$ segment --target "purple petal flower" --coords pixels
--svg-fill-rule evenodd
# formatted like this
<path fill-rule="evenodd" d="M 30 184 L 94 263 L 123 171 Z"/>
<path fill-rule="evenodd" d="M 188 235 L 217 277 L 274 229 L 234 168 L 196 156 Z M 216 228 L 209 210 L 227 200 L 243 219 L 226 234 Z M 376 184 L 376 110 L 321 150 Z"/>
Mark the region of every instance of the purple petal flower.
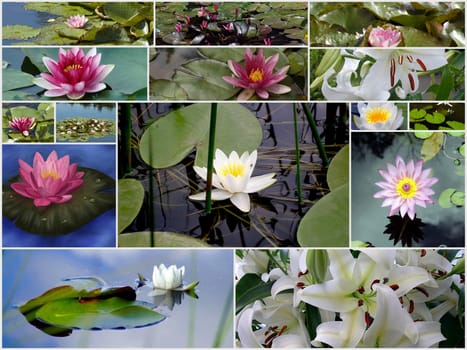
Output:
<path fill-rule="evenodd" d="M 86 24 L 88 21 L 88 19 L 84 16 L 86 15 L 76 15 L 68 18 L 68 19 L 65 23 L 71 28 L 83 28 Z"/>
<path fill-rule="evenodd" d="M 375 183 L 382 190 L 374 194 L 374 198 L 384 198 L 382 207 L 390 206 L 389 216 L 395 215 L 399 211 L 402 218 L 407 214 L 412 221 L 415 217 L 415 206 L 418 205 L 425 208 L 427 203 L 434 203 L 431 197 L 435 192 L 430 187 L 439 181 L 437 177 L 430 177 L 431 169 L 422 170 L 423 160 L 420 160 L 415 163 L 411 158 L 406 165 L 404 161 L 400 156 L 396 156 L 396 165 L 387 163 L 387 170 L 379 170 L 379 173 L 385 181 Z"/>
<path fill-rule="evenodd" d="M 377 47 L 395 47 L 399 45 L 402 39 L 401 33 L 399 30 L 388 27 L 388 28 L 377 27 L 372 29 L 370 33 L 368 41 L 370 46 Z"/>
<path fill-rule="evenodd" d="M 34 128 L 35 124 L 35 118 L 29 117 L 16 117 L 9 121 L 9 126 L 16 131 L 20 132 L 25 136 L 29 136 L 29 131 Z"/>
<path fill-rule="evenodd" d="M 258 50 L 258 54 L 254 55 L 248 47 L 244 55 L 244 67 L 237 62 L 230 60 L 227 62 L 229 67 L 235 76 L 223 77 L 225 81 L 233 85 L 245 89 L 238 95 L 238 100 L 247 100 L 256 93 L 261 99 L 268 99 L 269 93 L 278 94 L 284 94 L 291 91 L 290 87 L 278 83 L 287 77 L 288 66 L 283 67 L 274 73 L 274 69 L 278 62 L 279 58 L 279 54 L 275 54 L 267 58 L 264 57 L 262 48 Z"/>
<path fill-rule="evenodd" d="M 33 79 L 34 84 L 46 89 L 45 96 L 54 97 L 66 95 L 69 99 L 80 99 L 87 93 L 98 92 L 105 89 L 106 85 L 102 81 L 113 69 L 115 65 L 100 65 L 101 54 L 96 54 L 96 48 L 91 49 L 85 54 L 81 48 L 73 48 L 66 50 L 60 48 L 58 55 L 58 62 L 48 57 L 43 57 L 43 62 L 50 73 L 41 73 L 41 77 Z"/>
<path fill-rule="evenodd" d="M 70 160 L 68 155 L 58 159 L 56 151 L 52 151 L 45 161 L 39 152 L 35 153 L 32 167 L 21 159 L 19 161 L 19 174 L 22 180 L 21 182 L 16 182 L 11 184 L 11 188 L 16 192 L 22 196 L 33 199 L 35 207 L 48 206 L 53 203 L 61 204 L 67 202 L 72 199 L 72 192 L 83 184 L 83 180 L 84 172 L 78 172 L 76 163 L 70 164 Z"/>

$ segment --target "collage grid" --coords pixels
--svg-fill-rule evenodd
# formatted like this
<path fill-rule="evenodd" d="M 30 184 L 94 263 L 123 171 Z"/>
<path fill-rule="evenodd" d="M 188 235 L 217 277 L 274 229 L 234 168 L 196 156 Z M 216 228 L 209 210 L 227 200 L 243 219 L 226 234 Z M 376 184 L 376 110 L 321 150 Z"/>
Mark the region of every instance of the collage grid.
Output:
<path fill-rule="evenodd" d="M 465 2 L 263 1 L 242 2 L 122 1 L 83 2 L 3 1 L 2 6 L 2 212 L 2 348 L 110 347 L 153 348 L 317 347 L 464 347 L 465 146 Z"/>

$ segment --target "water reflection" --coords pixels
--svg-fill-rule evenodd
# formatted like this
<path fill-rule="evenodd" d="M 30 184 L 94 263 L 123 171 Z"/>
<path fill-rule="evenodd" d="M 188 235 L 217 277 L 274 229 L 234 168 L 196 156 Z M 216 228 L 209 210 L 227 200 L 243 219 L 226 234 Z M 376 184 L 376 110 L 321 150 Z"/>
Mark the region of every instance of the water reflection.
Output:
<path fill-rule="evenodd" d="M 464 237 L 465 217 L 463 205 L 453 205 L 448 208 L 440 207 L 440 194 L 448 188 L 453 188 L 460 192 L 464 192 L 464 156 L 458 152 L 464 141 L 463 134 L 436 134 L 440 142 L 433 142 L 437 139 L 419 139 L 412 133 L 365 133 L 357 132 L 352 134 L 352 240 L 358 240 L 371 243 L 376 246 L 394 246 L 393 238 L 398 235 L 394 231 L 400 231 L 397 226 L 404 227 L 387 218 L 389 209 L 381 206 L 381 199 L 376 199 L 372 197 L 379 189 L 374 183 L 382 181 L 377 169 L 387 169 L 387 163 L 394 164 L 397 154 L 406 160 L 412 159 L 416 160 L 425 159 L 423 168 L 432 168 L 432 175 L 440 179 L 432 188 L 435 192 L 433 199 L 435 204 L 427 204 L 426 208 L 416 206 L 416 216 L 421 222 L 414 222 L 411 229 L 414 246 L 436 247 L 442 245 L 457 247 L 464 246 Z M 382 234 L 386 229 L 388 234 Z"/>
<path fill-rule="evenodd" d="M 3 251 L 3 266 L 9 266 L 3 270 L 3 346 L 8 347 L 216 347 L 232 347 L 232 332 L 227 332 L 223 337 L 217 334 L 224 327 L 232 327 L 232 300 L 233 302 L 232 252 L 224 250 L 120 250 L 43 250 L 39 251 L 25 250 Z M 70 336 L 62 338 L 49 336 L 30 325 L 15 307 L 55 286 L 64 284 L 63 278 L 73 276 L 88 275 L 101 277 L 111 286 L 132 285 L 138 272 L 147 277 L 151 276 L 153 266 L 161 263 L 185 265 L 185 281 L 199 280 L 197 291 L 199 299 L 184 296 L 182 304 L 180 294 L 167 294 L 165 300 L 156 300 L 167 304 L 158 304 L 168 312 L 173 301 L 174 305 L 166 320 L 154 326 L 122 330 L 74 331 Z M 137 291 L 137 299 L 151 303 L 155 301 L 148 293 L 145 288 Z"/>

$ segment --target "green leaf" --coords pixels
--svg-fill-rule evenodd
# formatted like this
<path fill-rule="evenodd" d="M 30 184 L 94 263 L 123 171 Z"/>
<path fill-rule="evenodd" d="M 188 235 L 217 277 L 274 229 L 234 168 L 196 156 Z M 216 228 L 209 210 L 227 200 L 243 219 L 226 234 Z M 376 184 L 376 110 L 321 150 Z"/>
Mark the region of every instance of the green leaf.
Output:
<path fill-rule="evenodd" d="M 2 81 L 3 79 L 2 87 L 3 93 L 12 90 L 19 89 L 35 85 L 32 83 L 34 76 L 17 70 L 8 68 L 2 70 Z M 2 97 L 5 99 L 7 98 L 4 96 Z"/>
<path fill-rule="evenodd" d="M 435 100 L 448 100 L 452 90 L 454 87 L 454 78 L 449 68 L 449 66 L 447 66 L 443 69 L 442 74 L 441 80 L 436 96 Z"/>
<path fill-rule="evenodd" d="M 40 114 L 36 109 L 24 106 L 18 106 L 10 108 L 10 110 L 12 118 L 19 117 L 32 117 L 36 118 L 36 119 L 40 117 Z"/>
<path fill-rule="evenodd" d="M 229 50 L 223 50 L 208 48 L 199 48 L 198 51 L 204 56 L 208 58 L 222 62 L 226 62 L 229 60 L 231 60 L 239 62 L 243 61 L 244 57 L 245 49 L 241 48 L 229 48 Z"/>
<path fill-rule="evenodd" d="M 423 130 L 421 131 L 417 131 L 414 133 L 415 137 L 419 138 L 420 139 L 426 139 L 430 137 L 433 133 L 434 132 L 428 131 L 422 131 L 424 130 L 428 130 L 428 126 L 427 128 L 424 124 L 416 123 L 414 125 L 414 129 L 417 130 Z"/>
<path fill-rule="evenodd" d="M 34 28 L 26 25 L 7 25 L 2 27 L 2 32 L 3 32 L 2 36 L 3 40 L 23 40 L 32 38 L 38 35 L 42 31 L 38 28 Z"/>
<path fill-rule="evenodd" d="M 321 283 L 325 280 L 328 269 L 329 263 L 329 259 L 327 251 L 323 249 L 314 249 L 308 251 L 306 258 L 306 263 L 308 271 L 312 277 L 314 283 Z"/>
<path fill-rule="evenodd" d="M 453 204 L 451 201 L 451 195 L 457 190 L 453 188 L 447 188 L 441 193 L 438 200 L 438 204 L 443 208 L 449 208 L 453 206 Z"/>
<path fill-rule="evenodd" d="M 152 80 L 150 83 L 151 99 L 160 101 L 161 100 L 187 100 L 188 96 L 186 92 L 180 87 L 180 85 L 175 82 L 170 80 L 159 79 L 157 80 Z"/>
<path fill-rule="evenodd" d="M 17 227 L 27 232 L 46 235 L 62 235 L 76 230 L 85 224 L 107 211 L 115 207 L 115 194 L 109 191 L 115 190 L 115 181 L 110 177 L 96 170 L 88 168 L 78 168 L 78 171 L 86 172 L 83 178 L 84 182 L 78 189 L 73 192 L 73 198 L 68 202 L 61 204 L 52 204 L 46 207 L 35 207 L 32 199 L 21 196 L 14 191 L 7 185 L 3 185 L 3 215 L 14 222 Z M 9 180 L 9 182 L 19 181 L 19 176 Z"/>
<path fill-rule="evenodd" d="M 337 9 L 329 12 L 319 18 L 321 20 L 333 24 L 338 25 L 345 28 L 347 32 L 352 33 L 360 32 L 362 28 L 366 28 L 375 20 L 375 16 L 370 12 L 366 9 L 359 7 L 349 7 L 351 6 Z"/>
<path fill-rule="evenodd" d="M 450 199 L 453 205 L 460 207 L 465 205 L 465 193 L 460 191 L 456 191 L 451 195 Z"/>
<path fill-rule="evenodd" d="M 432 124 L 440 124 L 444 122 L 445 121 L 445 117 L 442 113 L 435 111 L 431 114 L 426 114 L 426 121 Z"/>
<path fill-rule="evenodd" d="M 177 69 L 173 77 L 173 81 L 179 85 L 187 94 L 189 100 L 225 100 L 233 97 L 240 89 L 233 86 L 223 80 L 222 76 L 231 76 L 232 72 L 225 63 L 210 59 L 196 59 L 182 65 L 182 68 Z"/>
<path fill-rule="evenodd" d="M 425 109 L 419 109 L 415 108 L 410 110 L 410 121 L 419 121 L 425 119 L 425 117 L 427 113 Z"/>
<path fill-rule="evenodd" d="M 465 124 L 461 122 L 455 121 L 447 121 L 446 124 L 450 126 L 452 129 L 457 130 L 464 130 L 465 128 Z"/>
<path fill-rule="evenodd" d="M 115 21 L 125 26 L 129 26 L 134 25 L 139 22 L 144 18 L 139 12 L 142 5 L 137 3 L 121 2 L 108 2 L 101 7 L 104 11 L 105 15 L 109 17 Z"/>
<path fill-rule="evenodd" d="M 210 245 L 201 240 L 184 234 L 168 232 L 156 232 L 153 233 L 153 238 L 154 246 L 159 247 L 210 247 Z M 132 233 L 120 234 L 118 240 L 118 247 L 151 247 L 150 232 L 134 232 Z"/>
<path fill-rule="evenodd" d="M 297 237 L 299 244 L 303 247 L 348 247 L 349 243 L 349 232 L 348 228 L 349 224 L 349 185 L 345 184 L 335 189 L 320 199 L 314 206 L 310 208 L 301 221 L 298 228 Z"/>
<path fill-rule="evenodd" d="M 263 299 L 271 295 L 271 288 L 273 284 L 273 281 L 265 282 L 262 281 L 260 276 L 250 273 L 245 275 L 236 283 L 236 313 L 240 312 L 243 308 L 257 300 Z"/>
<path fill-rule="evenodd" d="M 327 174 L 327 182 L 330 190 L 332 191 L 337 188 L 349 182 L 349 147 L 350 146 L 346 145 L 335 155 L 330 164 Z"/>
<path fill-rule="evenodd" d="M 119 179 L 118 182 L 118 233 L 122 232 L 135 218 L 140 210 L 143 204 L 144 198 L 144 188 L 138 180 L 134 179 Z"/>
<path fill-rule="evenodd" d="M 157 120 L 148 127 L 143 134 L 140 141 L 140 153 L 143 160 L 154 168 L 165 168 L 176 164 L 186 157 L 193 149 L 197 149 L 195 165 L 200 166 L 206 166 L 208 149 L 210 104 L 194 104 L 189 106 L 173 111 Z M 252 152 L 260 146 L 262 138 L 262 129 L 260 123 L 252 113 L 240 104 L 218 104 L 218 112 L 215 147 L 222 150 L 227 154 L 234 150 L 240 154 L 246 151 Z M 241 143 L 237 140 L 241 139 Z"/>
<path fill-rule="evenodd" d="M 427 161 L 431 159 L 436 156 L 441 149 L 444 142 L 445 135 L 441 132 L 435 132 L 430 136 L 424 140 L 420 151 L 421 157 L 424 161 Z"/>

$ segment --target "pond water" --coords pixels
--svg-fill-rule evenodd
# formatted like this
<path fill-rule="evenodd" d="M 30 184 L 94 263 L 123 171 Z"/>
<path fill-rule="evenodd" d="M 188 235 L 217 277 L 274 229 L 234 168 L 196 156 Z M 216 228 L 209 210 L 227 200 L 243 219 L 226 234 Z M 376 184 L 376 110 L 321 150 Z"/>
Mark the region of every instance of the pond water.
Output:
<path fill-rule="evenodd" d="M 387 169 L 387 163 L 395 164 L 396 155 L 400 155 L 406 162 L 410 159 L 421 160 L 420 152 L 423 142 L 410 133 L 352 133 L 352 153 L 351 180 L 352 184 L 351 217 L 352 226 L 351 231 L 352 240 L 368 241 L 377 246 L 393 246 L 388 234 L 383 234 L 385 227 L 389 222 L 387 218 L 389 211 L 388 207 L 381 207 L 383 199 L 376 199 L 372 197 L 379 189 L 374 182 L 383 181 L 377 170 L 382 169 Z M 464 142 L 464 138 L 460 132 L 459 137 L 455 137 L 445 134 L 444 145 L 440 152 L 433 158 L 424 162 L 424 168 L 432 168 L 432 175 L 440 180 L 431 188 L 436 192 L 432 197 L 434 204 L 427 204 L 427 208 L 416 207 L 417 217 L 421 219 L 424 224 L 421 229 L 424 233 L 424 239 L 418 243 L 414 242 L 414 246 L 435 247 L 442 245 L 453 247 L 464 247 L 465 214 L 464 207 L 441 208 L 438 203 L 439 194 L 447 188 L 454 188 L 459 191 L 464 191 L 464 158 L 456 151 Z"/>
<path fill-rule="evenodd" d="M 16 227 L 12 221 L 3 217 L 3 246 L 8 247 L 56 247 L 60 246 L 69 247 L 75 247 L 80 246 L 91 247 L 115 246 L 116 215 L 115 210 L 109 210 L 76 231 L 68 234 L 57 236 L 46 236 L 28 233 Z M 59 157 L 70 154 L 70 163 L 76 163 L 80 166 L 95 169 L 115 179 L 115 145 L 23 145 L 3 145 L 3 185 L 8 184 L 7 180 L 18 174 L 18 160 L 21 159 L 31 165 L 35 152 L 40 152 L 45 159 L 51 151 L 56 150 Z"/>
<path fill-rule="evenodd" d="M 149 231 L 153 219 L 156 231 L 178 232 L 202 239 L 215 246 L 297 246 L 296 233 L 300 219 L 313 204 L 328 192 L 326 173 L 307 120 L 300 109 L 298 116 L 298 128 L 300 155 L 303 205 L 298 205 L 294 138 L 293 104 L 260 103 L 243 105 L 255 113 L 263 129 L 263 141 L 258 151 L 258 159 L 253 176 L 275 172 L 277 180 L 275 184 L 257 194 L 250 195 L 252 206 L 251 213 L 242 213 L 228 201 L 214 202 L 212 215 L 204 214 L 205 203 L 189 201 L 187 197 L 197 188 L 203 188 L 204 182 L 196 177 L 192 168 L 194 157 L 194 151 L 179 164 L 170 168 L 153 170 L 152 174 L 154 182 L 154 195 L 149 194 L 151 172 L 145 164 L 141 162 L 137 149 L 133 149 L 132 160 L 127 173 L 121 171 L 119 177 L 129 177 L 139 179 L 145 189 L 145 201 L 139 214 L 134 221 L 124 232 Z M 319 131 L 326 145 L 327 155 L 331 157 L 347 142 L 348 134 L 346 104 L 314 104 L 314 109 Z M 175 106 L 168 104 L 137 105 L 132 111 L 132 129 L 139 138 L 145 125 L 157 115 L 161 115 Z M 120 166 L 125 163 L 125 156 L 119 153 Z M 154 214 L 149 210 L 151 198 L 154 205 Z"/>
<path fill-rule="evenodd" d="M 233 317 L 232 307 L 233 303 L 233 261 L 232 250 L 137 250 L 120 249 L 116 250 L 11 250 L 3 252 L 3 266 L 16 268 L 3 268 L 3 347 L 145 347 L 149 348 L 156 347 L 209 347 L 217 345 L 221 347 L 233 347 L 232 321 Z M 196 292 L 200 298 L 195 299 L 185 295 L 180 305 L 176 305 L 165 320 L 153 326 L 123 330 L 106 330 L 98 331 L 74 330 L 69 337 L 57 337 L 49 336 L 28 323 L 16 307 L 56 286 L 65 285 L 62 279 L 80 276 L 93 276 L 102 278 L 111 286 L 133 286 L 139 272 L 151 281 L 153 266 L 163 264 L 167 265 L 185 266 L 184 284 L 199 281 Z M 150 301 L 142 290 L 137 296 L 138 300 Z M 220 332 L 224 326 L 228 329 L 224 333 Z"/>
<path fill-rule="evenodd" d="M 94 118 L 100 120 L 100 121 L 105 120 L 111 121 L 115 126 L 116 122 L 116 108 L 115 104 L 95 104 L 91 103 L 87 104 L 81 103 L 58 103 L 56 106 L 56 119 L 58 123 L 65 120 L 76 118 L 84 118 L 89 119 Z M 111 134 L 108 134 L 101 137 L 97 137 L 89 136 L 86 142 L 116 142 L 116 138 L 115 133 Z M 60 138 L 60 142 L 67 142 L 67 139 Z"/>
<path fill-rule="evenodd" d="M 2 26 L 11 25 L 26 25 L 30 26 L 34 28 L 38 28 L 46 24 L 48 19 L 52 18 L 50 14 L 44 12 L 28 11 L 23 8 L 25 3 L 17 2 L 2 2 Z M 17 42 L 24 42 L 24 40 L 2 40 L 3 45 L 11 45 Z"/>

